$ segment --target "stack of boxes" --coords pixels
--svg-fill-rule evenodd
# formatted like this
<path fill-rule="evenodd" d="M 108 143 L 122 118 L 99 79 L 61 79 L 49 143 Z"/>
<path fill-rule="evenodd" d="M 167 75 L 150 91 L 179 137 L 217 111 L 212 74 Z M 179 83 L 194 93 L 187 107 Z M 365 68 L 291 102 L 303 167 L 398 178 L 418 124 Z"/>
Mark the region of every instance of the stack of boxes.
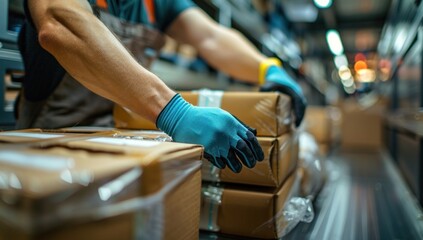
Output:
<path fill-rule="evenodd" d="M 287 213 L 286 208 L 291 199 L 299 196 L 301 175 L 297 170 L 298 150 L 298 136 L 291 128 L 291 103 L 289 97 L 276 93 L 254 93 L 206 91 L 198 92 L 181 92 L 183 98 L 194 105 L 206 107 L 220 107 L 232 114 L 249 126 L 256 129 L 259 142 L 265 154 L 265 159 L 257 164 L 253 169 L 249 169 L 244 166 L 241 172 L 236 174 L 227 169 L 220 170 L 206 161 L 203 162 L 202 173 L 203 182 L 202 189 L 202 203 L 200 228 L 204 230 L 240 236 L 270 239 L 280 238 L 292 228 L 293 224 L 285 217 Z M 155 129 L 154 125 L 125 109 L 118 106 L 115 110 L 115 123 L 118 128 L 149 129 Z M 295 224 L 301 219 L 295 219 Z"/>
<path fill-rule="evenodd" d="M 51 132 L 34 129 L 23 131 L 0 132 L 0 218 L 0 239 L 167 239 L 197 239 L 200 205 L 200 193 L 201 179 L 200 169 L 203 147 L 196 145 L 167 142 L 168 137 L 150 132 L 107 131 L 82 134 L 66 130 Z"/>

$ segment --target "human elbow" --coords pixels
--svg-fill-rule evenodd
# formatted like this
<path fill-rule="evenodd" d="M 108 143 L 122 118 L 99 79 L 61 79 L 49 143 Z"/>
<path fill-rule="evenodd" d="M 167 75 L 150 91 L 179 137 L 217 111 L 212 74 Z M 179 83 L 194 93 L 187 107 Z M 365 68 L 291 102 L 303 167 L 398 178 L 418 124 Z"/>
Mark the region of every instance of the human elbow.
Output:
<path fill-rule="evenodd" d="M 66 7 L 61 6 L 59 7 L 51 7 L 47 10 L 46 15 L 47 15 L 43 20 L 38 26 L 38 39 L 41 46 L 47 50 L 51 49 L 53 47 L 60 47 L 63 43 L 60 41 L 68 41 L 79 34 L 76 33 L 81 29 L 81 26 L 86 26 L 89 21 L 89 15 L 92 14 L 88 11 L 77 11 L 73 9 Z"/>
<path fill-rule="evenodd" d="M 40 44 L 44 49 L 48 50 L 59 43 L 59 39 L 58 34 L 60 34 L 59 27 L 55 24 L 51 22 L 46 22 L 39 28 L 38 35 L 38 40 Z"/>

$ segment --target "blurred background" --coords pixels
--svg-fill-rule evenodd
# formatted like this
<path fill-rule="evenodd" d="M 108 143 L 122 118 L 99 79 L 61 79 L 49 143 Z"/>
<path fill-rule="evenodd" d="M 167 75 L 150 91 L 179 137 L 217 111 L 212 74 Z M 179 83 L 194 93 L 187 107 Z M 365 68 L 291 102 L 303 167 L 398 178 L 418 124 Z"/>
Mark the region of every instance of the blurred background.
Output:
<path fill-rule="evenodd" d="M 418 0 L 192 0 L 220 24 L 237 29 L 267 56 L 279 58 L 290 75 L 299 82 L 305 93 L 309 105 L 305 120 L 300 129 L 311 134 L 314 139 L 310 146 L 316 146 L 318 159 L 326 163 L 326 185 L 314 200 L 316 217 L 312 223 L 299 225 L 286 239 L 423 239 L 423 216 L 421 210 L 423 202 L 423 86 L 422 82 L 423 4 Z M 179 91 L 205 88 L 229 91 L 255 91 L 257 87 L 243 83 L 217 71 L 205 63 L 191 46 L 178 44 L 169 37 L 158 61 L 154 63 L 152 70 L 172 88 Z M 0 129 L 12 129 L 15 121 L 13 111 L 15 100 L 24 72 L 17 44 L 17 35 L 24 20 L 21 0 L 0 0 L 0 75 L 5 80 L 0 82 Z M 201 239 L 231 239 L 233 238 L 209 233 L 201 233 Z"/>

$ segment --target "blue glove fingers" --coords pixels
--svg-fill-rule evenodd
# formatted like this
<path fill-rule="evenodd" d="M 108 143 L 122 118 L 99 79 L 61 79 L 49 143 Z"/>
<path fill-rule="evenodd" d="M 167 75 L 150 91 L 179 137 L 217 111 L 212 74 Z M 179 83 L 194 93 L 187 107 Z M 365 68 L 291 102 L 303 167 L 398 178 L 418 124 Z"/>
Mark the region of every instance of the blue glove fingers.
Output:
<path fill-rule="evenodd" d="M 248 144 L 254 155 L 256 160 L 258 161 L 262 161 L 264 158 L 264 154 L 260 145 L 257 140 L 256 136 L 257 132 L 256 129 L 254 129 L 245 124 L 235 116 L 233 114 L 232 116 L 236 119 L 248 130 L 245 137 L 242 133 L 241 136 L 246 143 Z"/>
<path fill-rule="evenodd" d="M 248 144 L 248 145 L 252 151 L 252 152 L 254 155 L 256 160 L 258 161 L 262 161 L 264 158 L 264 154 L 262 149 L 257 139 L 253 133 L 249 131 L 248 131 L 246 135 L 247 138 L 243 140 Z"/>
<path fill-rule="evenodd" d="M 238 173 L 242 170 L 242 165 L 239 161 L 235 154 L 234 149 L 231 148 L 228 153 L 227 161 L 227 165 L 233 172 Z"/>
<path fill-rule="evenodd" d="M 204 153 L 204 157 L 209 161 L 215 166 L 221 169 L 224 169 L 226 166 L 225 162 L 220 158 L 214 157 L 213 155 L 206 153 Z"/>
<path fill-rule="evenodd" d="M 238 140 L 236 147 L 233 148 L 237 156 L 241 161 L 243 164 L 249 168 L 253 168 L 255 165 L 257 160 L 252 152 L 249 147 L 244 140 L 240 139 L 241 140 Z"/>

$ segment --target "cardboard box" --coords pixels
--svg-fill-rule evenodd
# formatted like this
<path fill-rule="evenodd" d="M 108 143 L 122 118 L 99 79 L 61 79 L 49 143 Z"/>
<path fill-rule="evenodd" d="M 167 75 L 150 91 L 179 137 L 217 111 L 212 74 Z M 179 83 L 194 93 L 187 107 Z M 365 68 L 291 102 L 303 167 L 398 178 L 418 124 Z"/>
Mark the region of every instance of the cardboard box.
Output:
<path fill-rule="evenodd" d="M 328 110 L 326 107 L 310 106 L 307 109 L 305 117 L 305 127 L 306 131 L 313 135 L 316 140 L 320 143 L 326 143 L 330 142 L 332 137 L 331 132 L 331 122 Z"/>
<path fill-rule="evenodd" d="M 0 162 L 1 176 L 6 187 L 0 190 L 0 239 L 15 239 L 20 237 L 26 239 L 64 238 L 68 235 L 77 238 L 93 239 L 98 237 L 109 239 L 116 237 L 134 236 L 135 233 L 144 231 L 151 232 L 151 225 L 156 225 L 157 230 L 153 234 L 162 234 L 160 238 L 172 239 L 176 236 L 182 236 L 186 239 L 196 239 L 198 235 L 200 172 L 201 161 L 192 161 L 202 159 L 202 147 L 196 145 L 105 137 L 101 135 L 96 137 L 51 143 L 42 147 L 25 148 L 13 146 L 0 150 Z M 133 202 L 139 205 L 144 202 L 154 203 L 158 213 L 150 207 L 143 209 L 141 220 L 139 212 L 127 212 Z M 150 224 L 148 229 L 143 229 L 138 225 L 145 226 L 146 221 Z M 96 232 L 102 226 L 109 227 Z"/>
<path fill-rule="evenodd" d="M 287 223 L 282 214 L 285 205 L 293 196 L 299 196 L 300 176 L 295 173 L 288 178 L 282 187 L 276 190 L 267 189 L 255 190 L 253 188 L 229 187 L 222 188 L 204 185 L 202 191 L 201 219 L 200 228 L 204 230 L 214 231 L 222 233 L 255 238 L 266 239 L 274 239 L 282 237 L 286 233 L 287 227 Z"/>
<path fill-rule="evenodd" d="M 240 173 L 234 173 L 228 168 L 221 170 L 213 166 L 209 161 L 204 161 L 202 171 L 203 180 L 214 182 L 236 183 L 252 185 L 275 187 L 279 187 L 294 170 L 297 165 L 299 148 L 298 141 L 298 135 L 291 133 L 275 138 L 258 137 L 258 140 L 264 152 L 265 157 L 262 162 L 258 162 L 254 168 L 250 169 L 244 166 Z"/>
<path fill-rule="evenodd" d="M 257 136 L 272 137 L 277 137 L 289 131 L 291 123 L 291 102 L 288 96 L 276 93 L 244 92 L 226 92 L 205 91 L 201 92 L 181 92 L 182 97 L 187 101 L 194 105 L 214 107 L 220 107 L 232 114 L 249 126 L 257 130 Z M 115 105 L 114 114 L 115 127 L 119 128 L 140 129 L 156 129 L 155 124 L 145 119 L 126 109 Z"/>
<path fill-rule="evenodd" d="M 13 228 L 9 228 L 0 222 L 0 239 L 41 239 L 48 240 L 59 239 L 63 240 L 82 239 L 102 239 L 106 240 L 123 239 L 182 239 L 193 240 L 198 239 L 199 229 L 200 203 L 201 177 L 197 167 L 197 171 L 188 175 L 185 180 L 173 188 L 161 199 L 150 206 L 150 209 L 143 209 L 98 220 L 94 219 L 90 222 L 84 223 L 64 225 L 47 232 L 37 235 L 27 234 L 23 231 L 19 231 Z M 138 201 L 143 201 L 143 199 L 138 199 Z M 149 201 L 146 197 L 145 201 Z"/>
<path fill-rule="evenodd" d="M 386 107 L 386 103 L 382 102 L 369 107 L 364 107 L 353 101 L 347 101 L 343 103 L 342 112 L 341 141 L 341 147 L 344 149 L 357 149 L 378 150 L 382 145 L 382 117 Z"/>

